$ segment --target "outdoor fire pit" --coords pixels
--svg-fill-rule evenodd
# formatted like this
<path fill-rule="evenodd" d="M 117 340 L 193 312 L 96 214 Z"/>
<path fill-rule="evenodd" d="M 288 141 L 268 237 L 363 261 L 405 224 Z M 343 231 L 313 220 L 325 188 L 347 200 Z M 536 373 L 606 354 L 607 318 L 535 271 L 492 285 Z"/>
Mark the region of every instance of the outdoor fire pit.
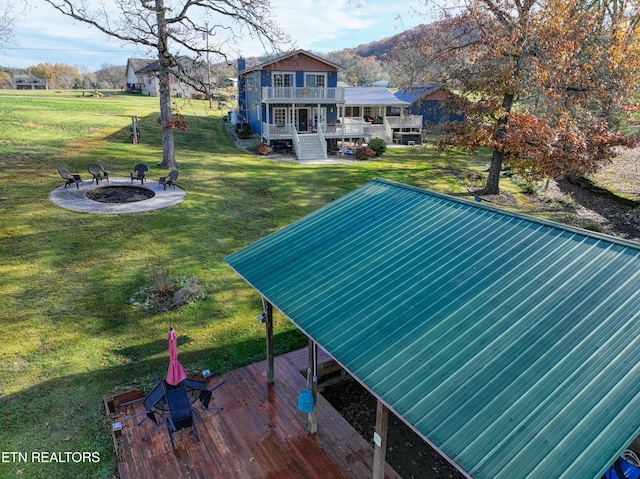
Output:
<path fill-rule="evenodd" d="M 155 192 L 149 189 L 134 186 L 122 185 L 117 186 L 110 186 L 94 188 L 86 192 L 86 197 L 91 200 L 103 203 L 129 203 L 147 200 L 155 196 Z"/>
<path fill-rule="evenodd" d="M 185 190 L 177 186 L 164 190 L 157 180 L 147 179 L 144 185 L 132 185 L 130 177 L 109 177 L 109 184 L 102 186 L 93 185 L 87 181 L 82 182 L 79 188 L 69 188 L 62 185 L 54 189 L 50 195 L 50 199 L 56 204 L 68 210 L 101 214 L 115 214 L 132 213 L 155 210 L 178 204 L 185 198 L 186 194 Z"/>

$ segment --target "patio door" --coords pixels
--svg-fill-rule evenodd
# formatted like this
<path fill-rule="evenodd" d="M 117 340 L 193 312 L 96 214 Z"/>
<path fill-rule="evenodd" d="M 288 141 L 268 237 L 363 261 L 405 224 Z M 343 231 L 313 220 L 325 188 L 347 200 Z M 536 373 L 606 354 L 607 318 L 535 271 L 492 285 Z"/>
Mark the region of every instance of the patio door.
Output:
<path fill-rule="evenodd" d="M 325 125 L 326 127 L 326 119 L 327 111 L 326 107 L 321 107 L 319 110 L 319 115 L 318 112 L 318 108 L 313 108 L 312 114 L 313 116 L 313 124 L 316 129 L 320 125 Z"/>
<path fill-rule="evenodd" d="M 309 110 L 305 108 L 297 109 L 297 122 L 296 127 L 299 132 L 305 132 L 309 131 L 310 127 L 309 122 Z"/>

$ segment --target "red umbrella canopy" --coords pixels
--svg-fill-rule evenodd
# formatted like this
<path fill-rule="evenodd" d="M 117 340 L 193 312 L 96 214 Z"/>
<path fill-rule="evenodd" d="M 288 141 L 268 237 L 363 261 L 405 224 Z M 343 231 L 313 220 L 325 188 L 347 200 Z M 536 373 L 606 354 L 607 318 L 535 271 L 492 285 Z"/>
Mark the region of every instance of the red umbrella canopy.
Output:
<path fill-rule="evenodd" d="M 178 360 L 177 339 L 177 335 L 174 329 L 170 327 L 167 339 L 169 343 L 169 353 L 170 359 L 166 382 L 172 385 L 176 385 L 178 384 L 187 377 L 187 370 L 182 366 Z"/>

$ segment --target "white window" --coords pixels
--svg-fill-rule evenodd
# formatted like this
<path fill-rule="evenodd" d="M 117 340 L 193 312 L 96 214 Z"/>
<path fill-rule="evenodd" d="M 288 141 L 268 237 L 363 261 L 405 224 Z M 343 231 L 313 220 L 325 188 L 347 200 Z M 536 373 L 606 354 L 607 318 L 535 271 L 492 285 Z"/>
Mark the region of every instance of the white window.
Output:
<path fill-rule="evenodd" d="M 324 88 L 326 85 L 326 74 L 305 74 L 305 86 L 311 88 Z"/>
<path fill-rule="evenodd" d="M 273 120 L 276 125 L 285 125 L 287 122 L 287 109 L 285 108 L 274 108 L 273 111 Z"/>
<path fill-rule="evenodd" d="M 288 88 L 293 86 L 293 73 L 273 73 L 273 87 L 283 87 Z"/>

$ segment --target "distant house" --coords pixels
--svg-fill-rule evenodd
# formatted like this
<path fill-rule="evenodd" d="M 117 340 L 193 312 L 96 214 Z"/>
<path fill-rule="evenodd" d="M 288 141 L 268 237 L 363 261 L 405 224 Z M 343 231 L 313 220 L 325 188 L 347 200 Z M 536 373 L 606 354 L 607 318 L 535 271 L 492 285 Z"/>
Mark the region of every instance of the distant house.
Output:
<path fill-rule="evenodd" d="M 364 123 L 345 125 L 338 113 L 338 107 L 344 103 L 344 88 L 337 86 L 338 71 L 343 69 L 336 64 L 304 50 L 298 50 L 248 68 L 244 59 L 238 59 L 238 121 L 249 125 L 252 131 L 258 135 L 264 143 L 271 145 L 282 143 L 290 144 L 299 159 L 326 158 L 328 145 L 332 146 L 346 137 L 353 138 L 363 138 L 368 125 Z"/>
<path fill-rule="evenodd" d="M 138 71 L 142 69 L 155 61 L 152 59 L 139 59 L 131 58 L 127 60 L 126 73 L 126 79 L 127 91 L 131 93 L 141 93 L 141 83 L 142 81 L 136 73 Z"/>
<path fill-rule="evenodd" d="M 127 63 L 127 91 L 152 96 L 158 96 L 159 92 L 159 82 L 158 77 L 159 61 L 147 59 L 129 59 Z M 217 85 L 217 73 L 207 71 L 206 65 L 200 64 L 196 64 L 191 60 L 186 58 L 180 59 L 182 68 L 188 71 L 191 70 L 189 74 L 197 83 L 201 83 L 205 88 L 208 80 L 210 82 L 209 88 L 212 89 L 214 85 Z M 203 95 L 195 87 L 179 80 L 173 73 L 170 77 L 170 96 L 176 98 L 191 98 Z"/>
<path fill-rule="evenodd" d="M 238 79 L 236 78 L 225 78 L 222 82 L 222 86 L 231 87 L 236 87 L 237 89 L 238 83 Z"/>
<path fill-rule="evenodd" d="M 365 122 L 369 123 L 370 127 L 367 132 L 368 138 L 374 137 L 383 139 L 388 145 L 393 142 L 406 144 L 408 141 L 419 142 L 421 138 L 421 131 L 423 123 L 422 115 L 407 114 L 407 109 L 411 106 L 409 102 L 399 99 L 385 87 L 346 87 L 345 92 L 345 102 L 340 111 L 341 116 L 347 121 Z"/>
<path fill-rule="evenodd" d="M 424 123 L 433 125 L 449 121 L 464 121 L 464 115 L 451 110 L 451 102 L 455 102 L 457 97 L 448 90 L 438 86 L 423 86 L 421 87 L 407 88 L 399 90 L 395 95 L 398 99 L 409 103 L 408 111 L 413 114 L 418 115 L 422 115 Z"/>
<path fill-rule="evenodd" d="M 14 80 L 16 90 L 48 90 L 48 84 L 47 80 L 39 78 L 31 77 L 19 77 Z"/>

